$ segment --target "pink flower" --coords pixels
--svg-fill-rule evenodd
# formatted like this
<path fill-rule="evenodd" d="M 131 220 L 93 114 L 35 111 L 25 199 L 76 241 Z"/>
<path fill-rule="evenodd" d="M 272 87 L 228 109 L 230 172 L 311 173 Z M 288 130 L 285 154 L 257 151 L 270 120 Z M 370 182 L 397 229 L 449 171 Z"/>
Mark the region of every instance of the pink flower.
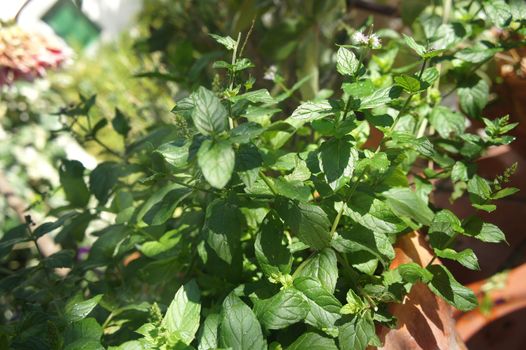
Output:
<path fill-rule="evenodd" d="M 47 70 L 59 68 L 63 63 L 71 57 L 71 52 L 69 48 L 57 38 L 39 33 L 30 33 L 16 25 L 0 25 L 0 87 L 4 85 L 10 85 L 19 80 L 31 81 L 44 76 Z"/>

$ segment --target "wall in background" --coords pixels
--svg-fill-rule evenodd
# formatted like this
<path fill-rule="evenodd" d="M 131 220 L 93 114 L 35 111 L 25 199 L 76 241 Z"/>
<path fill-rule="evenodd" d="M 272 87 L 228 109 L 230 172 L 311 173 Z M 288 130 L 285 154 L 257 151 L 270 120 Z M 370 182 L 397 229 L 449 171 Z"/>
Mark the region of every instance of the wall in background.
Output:
<path fill-rule="evenodd" d="M 104 41 L 109 41 L 118 37 L 119 33 L 127 29 L 142 6 L 142 0 L 82 0 L 82 11 L 87 17 L 101 28 L 100 39 Z M 19 23 L 22 27 L 33 30 L 43 31 L 49 31 L 50 27 L 42 21 L 42 17 L 57 3 L 57 0 L 32 0 L 23 11 L 19 19 Z M 11 0 L 0 3 L 0 20 L 6 20 L 13 18 L 25 0 Z"/>

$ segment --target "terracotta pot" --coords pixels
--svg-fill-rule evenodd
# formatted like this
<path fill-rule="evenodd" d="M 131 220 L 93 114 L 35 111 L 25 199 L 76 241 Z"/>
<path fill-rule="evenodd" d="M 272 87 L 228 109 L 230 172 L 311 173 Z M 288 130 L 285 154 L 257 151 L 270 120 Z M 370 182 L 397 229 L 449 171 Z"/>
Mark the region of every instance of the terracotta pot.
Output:
<path fill-rule="evenodd" d="M 503 81 L 501 85 L 496 85 L 494 89 L 498 96 L 498 101 L 495 107 L 501 112 L 501 115 L 510 114 L 511 119 L 519 124 L 514 133 L 518 136 L 526 136 L 526 48 L 518 48 L 502 54 L 497 55 L 496 60 L 498 72 Z M 517 69 L 519 69 L 522 76 L 517 75 Z"/>
<path fill-rule="evenodd" d="M 377 332 L 384 345 L 381 349 L 390 350 L 433 350 L 437 349 L 444 350 L 467 349 L 456 331 L 452 308 L 441 299 L 436 296 L 423 284 L 415 284 L 402 304 L 395 304 L 391 305 L 391 311 L 398 321 L 396 330 L 384 327 L 380 327 Z M 428 245 L 422 236 L 416 232 L 401 237 L 395 246 L 396 256 L 390 268 L 394 268 L 403 263 L 414 262 L 424 266 L 433 258 Z"/>
<path fill-rule="evenodd" d="M 505 277 L 505 282 L 502 288 L 495 289 L 488 292 L 487 295 L 492 302 L 493 306 L 488 314 L 484 314 L 478 309 L 465 313 L 456 313 L 457 323 L 457 330 L 464 341 L 467 341 L 483 329 L 489 326 L 496 320 L 504 317 L 519 310 L 526 308 L 526 283 L 523 282 L 526 280 L 526 263 L 514 269 Z M 479 302 L 483 299 L 485 294 L 481 289 L 488 280 L 481 280 L 470 285 L 479 298 Z"/>

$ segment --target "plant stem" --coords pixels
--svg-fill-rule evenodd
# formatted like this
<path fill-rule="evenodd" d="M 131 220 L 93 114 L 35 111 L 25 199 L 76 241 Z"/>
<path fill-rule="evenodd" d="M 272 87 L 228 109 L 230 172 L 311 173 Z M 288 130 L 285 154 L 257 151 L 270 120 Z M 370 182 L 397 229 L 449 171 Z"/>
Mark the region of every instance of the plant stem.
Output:
<path fill-rule="evenodd" d="M 400 110 L 399 111 L 394 121 L 389 130 L 391 132 L 393 131 L 397 124 L 400 118 L 405 111 L 409 104 L 415 94 L 416 93 L 410 93 L 404 104 Z M 418 77 L 419 81 L 420 80 L 422 76 L 425 69 L 427 63 L 427 59 L 424 59 Z"/>
<path fill-rule="evenodd" d="M 428 59 L 427 58 L 425 59 L 424 60 L 420 70 L 418 77 L 419 81 L 421 79 L 427 63 Z"/>
<path fill-rule="evenodd" d="M 38 243 L 38 238 L 36 237 L 31 229 L 30 225 L 33 223 L 30 216 L 28 214 L 25 218 L 26 222 L 26 229 L 30 238 L 33 242 L 40 258 L 39 260 L 43 260 L 46 256 L 42 251 Z M 42 268 L 44 271 L 49 286 L 51 286 L 51 276 L 45 264 L 42 264 Z"/>
<path fill-rule="evenodd" d="M 18 20 L 23 11 L 31 1 L 32 0 L 26 0 L 21 6 L 17 12 L 14 18 L 14 21 L 17 22 L 18 22 Z"/>
<path fill-rule="evenodd" d="M 123 155 L 115 151 L 108 146 L 100 140 L 97 136 L 93 136 L 92 139 L 95 142 L 104 149 L 111 154 L 119 158 L 120 158 L 124 159 Z"/>
<path fill-rule="evenodd" d="M 261 171 L 259 173 L 260 178 L 265 182 L 265 183 L 269 188 L 274 195 L 278 195 L 278 192 L 275 187 L 271 180 Z"/>
<path fill-rule="evenodd" d="M 239 32 L 238 35 L 237 39 L 236 44 L 233 51 L 231 64 L 234 66 L 236 62 L 237 57 L 237 50 L 240 43 L 241 37 L 241 32 Z M 233 87 L 234 82 L 235 78 L 235 71 L 233 68 L 232 71 L 230 75 L 230 82 L 229 89 L 232 89 Z"/>
<path fill-rule="evenodd" d="M 449 247 L 454 241 L 458 235 L 458 232 L 456 232 L 447 240 L 442 249 L 445 249 Z M 437 256 L 435 255 L 434 254 L 432 258 L 426 266 L 426 268 L 429 266 L 436 260 Z"/>
<path fill-rule="evenodd" d="M 300 264 L 296 269 L 292 275 L 291 277 L 294 279 L 298 274 L 302 271 L 306 264 L 315 253 L 313 252 L 310 256 L 300 263 Z"/>
<path fill-rule="evenodd" d="M 343 203 L 338 213 L 333 222 L 330 233 L 330 237 L 332 237 L 334 233 L 335 233 L 342 216 L 344 210 L 345 202 L 349 201 L 356 190 L 357 187 L 359 183 L 363 177 L 367 168 L 362 171 L 362 172 L 354 183 L 352 188 L 351 189 L 349 194 Z"/>
<path fill-rule="evenodd" d="M 124 159 L 123 155 L 117 152 L 112 149 L 98 138 L 97 136 L 93 134 L 93 129 L 92 131 L 90 118 L 91 117 L 87 116 L 87 120 L 88 122 L 89 128 L 87 128 L 80 123 L 77 122 L 77 119 L 75 119 L 76 124 L 85 132 L 89 135 L 91 136 L 91 140 L 92 140 L 107 151 L 109 153 L 119 158 Z M 74 125 L 73 124 L 68 128 L 72 131 L 74 131 L 70 128 Z"/>
<path fill-rule="evenodd" d="M 183 186 L 194 190 L 201 191 L 209 193 L 217 194 L 217 192 L 213 190 L 191 185 L 177 179 L 178 178 L 172 177 L 171 176 L 171 181 L 175 183 Z"/>
<path fill-rule="evenodd" d="M 252 21 L 251 25 L 244 40 L 243 44 L 240 50 L 239 54 L 240 58 L 242 54 L 252 33 L 255 23 L 255 17 Z"/>

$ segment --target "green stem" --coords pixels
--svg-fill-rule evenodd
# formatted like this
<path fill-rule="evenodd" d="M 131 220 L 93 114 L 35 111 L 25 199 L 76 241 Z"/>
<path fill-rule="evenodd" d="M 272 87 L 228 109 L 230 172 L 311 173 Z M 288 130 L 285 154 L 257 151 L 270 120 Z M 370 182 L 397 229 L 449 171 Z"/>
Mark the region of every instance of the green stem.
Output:
<path fill-rule="evenodd" d="M 421 79 L 427 63 L 428 59 L 427 58 L 425 59 L 424 60 L 420 70 L 418 77 L 419 81 Z"/>
<path fill-rule="evenodd" d="M 239 32 L 235 47 L 234 47 L 231 64 L 234 66 L 236 62 L 236 60 L 237 50 L 240 43 L 241 37 L 241 32 Z M 230 76 L 230 82 L 229 89 L 232 89 L 233 87 L 234 82 L 235 78 L 235 72 L 236 71 L 232 70 Z"/>
<path fill-rule="evenodd" d="M 447 240 L 442 249 L 445 249 L 449 247 L 455 240 L 458 235 L 458 232 L 456 232 Z M 432 258 L 426 266 L 426 268 L 428 267 L 436 260 L 437 256 L 435 255 L 434 254 Z"/>
<path fill-rule="evenodd" d="M 30 238 L 33 242 L 35 246 L 39 256 L 40 257 L 39 262 L 42 262 L 40 261 L 46 258 L 46 257 L 42 251 L 38 243 L 38 237 L 35 236 L 30 226 L 32 223 L 30 216 L 26 216 L 26 229 Z M 45 264 L 42 264 L 42 268 L 44 271 L 48 284 L 48 286 L 51 286 L 52 280 L 51 281 L 51 276 L 49 271 Z"/>
<path fill-rule="evenodd" d="M 191 185 L 179 180 L 174 177 L 170 177 L 170 180 L 175 183 L 185 187 L 189 188 L 193 190 L 202 191 L 204 192 L 217 194 L 219 192 L 217 192 L 213 190 L 204 188 L 197 186 Z"/>
<path fill-rule="evenodd" d="M 303 269 L 307 263 L 310 259 L 315 253 L 312 253 L 309 257 L 302 262 L 296 269 L 292 275 L 293 280 Z"/>
<path fill-rule="evenodd" d="M 393 123 L 389 129 L 390 133 L 393 132 L 393 131 L 397 124 L 403 112 L 405 112 L 406 109 L 412 99 L 414 94 L 412 93 L 411 93 L 406 100 L 404 104 L 400 110 L 399 111 Z"/>
<path fill-rule="evenodd" d="M 89 128 L 87 128 L 80 123 L 76 122 L 83 131 L 89 135 L 90 135 L 91 139 L 104 149 L 109 153 L 117 157 L 125 160 L 126 161 L 125 157 L 121 154 L 117 152 L 112 149 L 98 138 L 97 136 L 93 134 L 93 131 L 91 125 L 90 117 L 88 115 L 87 117 Z M 70 130 L 73 131 L 71 128 L 70 126 Z"/>
<path fill-rule="evenodd" d="M 112 311 L 108 316 L 106 320 L 104 322 L 102 326 L 103 331 L 107 326 L 108 326 L 110 322 L 113 318 L 114 315 Z"/>
<path fill-rule="evenodd" d="M 345 202 L 349 201 L 356 190 L 359 183 L 363 177 L 365 173 L 366 169 L 365 168 L 354 183 L 352 188 L 351 189 L 349 194 L 343 203 L 338 213 L 333 222 L 330 233 L 330 237 L 332 237 L 334 233 L 335 233 L 341 219 L 344 210 Z"/>
<path fill-rule="evenodd" d="M 404 104 L 400 110 L 399 111 L 394 121 L 389 130 L 391 132 L 393 131 L 397 124 L 400 118 L 407 108 L 415 93 L 410 93 Z M 420 80 L 422 76 L 425 69 L 427 63 L 427 59 L 424 59 L 418 77 L 419 81 Z"/>
<path fill-rule="evenodd" d="M 278 195 L 278 192 L 275 187 L 271 180 L 261 171 L 259 173 L 260 178 L 265 182 L 265 183 L 269 188 L 274 195 Z"/>

